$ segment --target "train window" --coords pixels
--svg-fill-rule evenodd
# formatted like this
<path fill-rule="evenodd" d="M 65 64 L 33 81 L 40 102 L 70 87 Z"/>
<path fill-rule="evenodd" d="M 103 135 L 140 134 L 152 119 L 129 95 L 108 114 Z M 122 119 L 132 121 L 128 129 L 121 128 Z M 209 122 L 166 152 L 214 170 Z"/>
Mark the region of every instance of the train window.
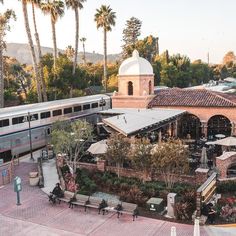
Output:
<path fill-rule="evenodd" d="M 58 110 L 54 110 L 53 112 L 53 116 L 57 116 L 62 115 L 62 110 L 60 109 Z"/>
<path fill-rule="evenodd" d="M 38 120 L 38 114 L 32 114 L 34 115 L 30 115 L 30 117 L 31 121 Z"/>
<path fill-rule="evenodd" d="M 48 112 L 44 112 L 40 113 L 40 118 L 42 119 L 49 118 L 51 115 L 49 110 Z"/>
<path fill-rule="evenodd" d="M 24 120 L 24 116 L 20 116 L 22 117 L 16 117 L 12 118 L 12 124 L 15 125 L 15 124 L 24 123 L 23 120 Z"/>
<path fill-rule="evenodd" d="M 82 109 L 80 105 L 79 106 L 75 106 L 74 108 L 74 112 L 78 112 L 82 110 L 80 109 Z"/>
<path fill-rule="evenodd" d="M 3 119 L 5 120 L 0 120 L 0 127 L 10 126 L 9 125 L 9 119 Z"/>
<path fill-rule="evenodd" d="M 65 108 L 64 110 L 64 114 L 67 114 L 72 113 L 72 107 L 68 107 L 70 108 Z"/>
<path fill-rule="evenodd" d="M 90 104 L 87 104 L 83 105 L 83 110 L 87 110 L 90 109 Z"/>
<path fill-rule="evenodd" d="M 98 107 L 98 103 L 92 103 L 92 108 L 97 108 Z"/>
<path fill-rule="evenodd" d="M 101 107 L 106 105 L 106 101 L 105 100 L 101 100 L 99 104 L 100 108 Z"/>

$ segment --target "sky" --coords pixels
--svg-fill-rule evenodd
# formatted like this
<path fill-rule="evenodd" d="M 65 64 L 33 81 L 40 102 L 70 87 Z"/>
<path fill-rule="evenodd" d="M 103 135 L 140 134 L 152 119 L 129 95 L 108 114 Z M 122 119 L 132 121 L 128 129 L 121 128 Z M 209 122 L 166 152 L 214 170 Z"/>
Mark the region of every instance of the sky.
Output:
<path fill-rule="evenodd" d="M 207 54 L 209 51 L 210 63 L 221 63 L 224 55 L 229 51 L 234 51 L 236 54 L 236 32 L 235 28 L 236 18 L 235 12 L 236 6 L 236 0 L 148 0 L 144 1 L 138 0 L 88 0 L 84 3 L 84 7 L 80 12 L 80 38 L 84 36 L 87 40 L 85 46 L 87 52 L 94 52 L 103 53 L 103 34 L 101 29 L 97 30 L 94 20 L 94 15 L 96 11 L 102 4 L 109 5 L 117 14 L 116 25 L 108 35 L 108 54 L 117 53 L 121 53 L 122 38 L 122 34 L 126 21 L 132 17 L 136 17 L 142 21 L 141 35 L 139 38 L 141 39 L 151 34 L 159 37 L 159 41 L 160 53 L 168 49 L 170 54 L 180 53 L 189 56 L 192 60 L 201 59 L 207 62 Z M 14 9 L 17 16 L 17 22 L 11 22 L 11 32 L 8 32 L 6 38 L 8 43 L 27 43 L 27 39 L 24 24 L 21 2 L 17 0 L 5 0 L 4 6 L 0 6 L 1 13 L 8 8 Z M 56 26 L 58 48 L 64 49 L 69 45 L 74 45 L 74 12 L 70 10 L 66 10 L 64 17 L 59 20 Z M 38 29 L 42 46 L 52 47 L 52 39 L 50 18 L 37 10 L 36 15 L 37 15 Z M 31 7 L 29 4 L 28 9 L 31 22 Z M 82 50 L 82 45 L 80 44 L 78 49 Z"/>

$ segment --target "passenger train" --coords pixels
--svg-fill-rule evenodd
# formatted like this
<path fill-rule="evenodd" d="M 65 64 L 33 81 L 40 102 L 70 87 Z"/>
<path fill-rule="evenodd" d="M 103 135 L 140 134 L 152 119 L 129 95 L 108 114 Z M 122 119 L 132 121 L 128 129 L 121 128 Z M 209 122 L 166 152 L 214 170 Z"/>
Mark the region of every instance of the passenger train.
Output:
<path fill-rule="evenodd" d="M 100 94 L 98 95 L 86 96 L 82 97 L 67 99 L 53 101 L 12 107 L 4 108 L 0 109 L 0 157 L 4 161 L 8 161 L 12 155 L 18 155 L 30 151 L 30 144 L 29 129 L 31 130 L 32 150 L 45 146 L 51 131 L 50 129 L 53 122 L 63 119 L 68 119 L 72 120 L 76 119 L 83 118 L 90 122 L 95 123 L 97 119 L 97 112 L 111 108 L 111 100 L 110 95 Z"/>

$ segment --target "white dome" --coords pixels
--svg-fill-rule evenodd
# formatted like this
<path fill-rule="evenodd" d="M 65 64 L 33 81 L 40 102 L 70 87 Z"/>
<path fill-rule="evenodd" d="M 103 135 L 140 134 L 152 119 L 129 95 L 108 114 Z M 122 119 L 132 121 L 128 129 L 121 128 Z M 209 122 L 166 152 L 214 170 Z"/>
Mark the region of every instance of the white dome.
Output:
<path fill-rule="evenodd" d="M 137 50 L 134 50 L 132 55 L 133 56 L 123 61 L 119 69 L 119 74 L 120 76 L 127 75 L 153 75 L 153 69 L 151 64 L 145 59 L 141 57 L 139 57 L 139 54 Z"/>

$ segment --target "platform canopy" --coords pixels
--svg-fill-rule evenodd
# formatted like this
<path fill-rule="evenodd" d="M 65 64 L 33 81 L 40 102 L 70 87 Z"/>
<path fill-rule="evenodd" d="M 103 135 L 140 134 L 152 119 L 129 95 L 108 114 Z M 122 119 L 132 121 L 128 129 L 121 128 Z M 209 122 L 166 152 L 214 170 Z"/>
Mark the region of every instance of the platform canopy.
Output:
<path fill-rule="evenodd" d="M 144 109 L 130 108 L 126 109 L 122 108 L 117 108 L 113 109 L 109 109 L 105 111 L 101 111 L 100 114 L 107 116 L 112 116 L 103 119 L 103 123 L 107 125 L 126 136 L 129 136 L 137 134 L 155 130 L 175 120 L 180 116 L 187 112 L 183 110 L 167 109 L 161 109 L 157 108 L 153 109 Z"/>

